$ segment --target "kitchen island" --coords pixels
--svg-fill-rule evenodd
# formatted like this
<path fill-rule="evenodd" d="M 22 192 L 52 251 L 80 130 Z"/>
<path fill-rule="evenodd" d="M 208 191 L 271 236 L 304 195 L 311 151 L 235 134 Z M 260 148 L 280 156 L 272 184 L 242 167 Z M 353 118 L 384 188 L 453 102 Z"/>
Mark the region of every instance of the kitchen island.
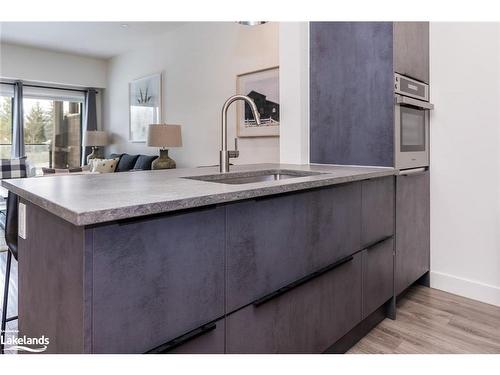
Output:
<path fill-rule="evenodd" d="M 316 353 L 341 350 L 358 335 L 361 329 L 379 321 L 394 305 L 394 201 L 395 169 L 388 168 L 317 165 L 261 164 L 232 167 L 233 181 L 222 181 L 216 168 L 203 168 L 4 180 L 1 185 L 18 195 L 26 208 L 26 238 L 19 237 L 19 335 L 50 337 L 49 353 L 133 353 L 156 352 L 187 353 Z"/>

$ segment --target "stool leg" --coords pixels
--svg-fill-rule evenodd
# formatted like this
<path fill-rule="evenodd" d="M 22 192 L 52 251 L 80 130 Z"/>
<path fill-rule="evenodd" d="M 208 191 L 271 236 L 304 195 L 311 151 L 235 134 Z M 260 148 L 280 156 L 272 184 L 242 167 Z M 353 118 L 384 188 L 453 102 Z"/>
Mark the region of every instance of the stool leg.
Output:
<path fill-rule="evenodd" d="M 4 346 L 5 334 L 7 319 L 8 294 L 9 290 L 10 272 L 12 258 L 12 254 L 8 249 L 7 253 L 7 257 L 6 268 L 4 288 L 3 303 L 2 311 L 1 328 L 0 354 L 4 354 Z"/>

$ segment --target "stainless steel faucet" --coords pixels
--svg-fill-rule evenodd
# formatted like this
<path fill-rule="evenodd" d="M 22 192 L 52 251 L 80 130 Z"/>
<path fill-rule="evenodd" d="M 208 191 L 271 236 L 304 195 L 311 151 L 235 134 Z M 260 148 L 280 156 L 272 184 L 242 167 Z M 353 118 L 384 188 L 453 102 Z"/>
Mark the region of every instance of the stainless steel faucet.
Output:
<path fill-rule="evenodd" d="M 239 155 L 237 144 L 237 138 L 235 138 L 235 150 L 227 151 L 227 112 L 231 104 L 236 101 L 241 100 L 245 101 L 250 107 L 257 126 L 258 125 L 261 125 L 260 116 L 256 106 L 254 102 L 250 97 L 243 95 L 235 95 L 227 99 L 222 108 L 222 137 L 220 155 L 220 172 L 225 173 L 229 172 L 229 164 L 230 158 L 237 158 Z"/>

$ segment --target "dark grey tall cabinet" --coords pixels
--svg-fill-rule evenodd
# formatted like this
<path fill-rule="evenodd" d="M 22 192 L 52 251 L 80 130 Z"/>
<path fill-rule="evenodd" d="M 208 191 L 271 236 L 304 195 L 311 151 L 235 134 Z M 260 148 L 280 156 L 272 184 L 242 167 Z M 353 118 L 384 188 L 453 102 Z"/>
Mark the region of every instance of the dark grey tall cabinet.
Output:
<path fill-rule="evenodd" d="M 315 163 L 327 163 L 355 165 L 392 166 L 394 157 L 393 134 L 394 103 L 393 94 L 393 24 L 388 22 L 348 22 L 310 23 L 310 162 Z"/>
<path fill-rule="evenodd" d="M 429 83 L 429 24 L 426 22 L 395 22 L 393 26 L 394 64 L 394 71 L 403 75 L 408 76 L 417 80 Z"/>
<path fill-rule="evenodd" d="M 429 24 L 425 22 L 311 22 L 310 28 L 310 163 L 383 166 L 394 167 L 394 73 L 398 73 L 429 84 Z M 429 172 L 425 171 L 419 175 L 397 176 L 396 181 L 396 237 L 395 290 L 397 295 L 429 271 L 430 244 L 429 237 Z"/>

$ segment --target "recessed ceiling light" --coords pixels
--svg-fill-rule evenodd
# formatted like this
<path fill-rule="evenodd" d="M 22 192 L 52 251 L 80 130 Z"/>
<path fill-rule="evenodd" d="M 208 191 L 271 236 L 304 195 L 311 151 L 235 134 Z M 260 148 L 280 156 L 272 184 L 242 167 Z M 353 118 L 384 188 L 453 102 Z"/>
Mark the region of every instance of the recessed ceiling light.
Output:
<path fill-rule="evenodd" d="M 249 26 L 254 26 L 264 24 L 268 22 L 266 21 L 238 21 L 236 22 L 242 25 Z"/>
<path fill-rule="evenodd" d="M 128 24 L 124 23 L 120 25 L 122 29 L 123 28 L 127 28 L 130 26 Z"/>

